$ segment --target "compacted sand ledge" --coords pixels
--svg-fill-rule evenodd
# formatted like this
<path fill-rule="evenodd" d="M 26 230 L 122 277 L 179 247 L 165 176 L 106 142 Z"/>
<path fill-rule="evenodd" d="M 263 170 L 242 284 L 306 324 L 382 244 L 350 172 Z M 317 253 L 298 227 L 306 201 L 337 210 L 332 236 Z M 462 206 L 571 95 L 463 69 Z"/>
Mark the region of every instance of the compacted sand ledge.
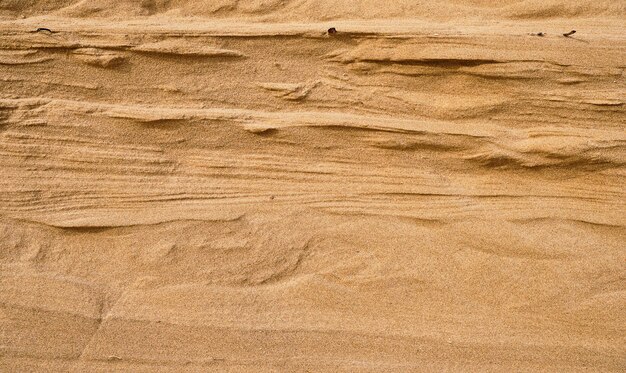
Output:
<path fill-rule="evenodd" d="M 626 26 L 626 5 L 619 1 L 394 1 L 384 5 L 379 0 L 165 1 L 0 1 L 0 371 L 145 372 L 212 371 L 265 372 L 552 371 L 626 371 Z"/>

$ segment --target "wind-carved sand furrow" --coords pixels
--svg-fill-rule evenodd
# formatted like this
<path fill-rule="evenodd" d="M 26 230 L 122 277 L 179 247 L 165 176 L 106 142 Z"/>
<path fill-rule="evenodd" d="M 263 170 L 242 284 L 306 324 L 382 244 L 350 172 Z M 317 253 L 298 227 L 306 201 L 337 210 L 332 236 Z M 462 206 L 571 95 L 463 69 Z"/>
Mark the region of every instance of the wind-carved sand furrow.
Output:
<path fill-rule="evenodd" d="M 0 143 L 0 148 L 4 149 L 5 153 L 26 158 L 37 157 L 37 156 L 42 158 L 51 157 L 64 162 L 85 163 L 92 163 L 96 164 L 105 161 L 111 162 L 102 166 L 110 166 L 116 163 L 123 165 L 125 164 L 135 166 L 143 165 L 166 166 L 171 166 L 175 163 L 162 155 L 146 153 L 142 153 L 138 151 L 113 151 L 102 148 L 88 149 L 84 149 L 84 147 L 58 144 L 53 145 L 44 143 L 36 145 L 9 143 Z M 72 154 L 71 151 L 78 149 L 82 150 Z"/>
<path fill-rule="evenodd" d="M 54 150 L 60 150 L 62 147 L 70 150 L 82 150 L 82 153 L 105 156 L 113 156 L 122 153 L 132 153 L 146 158 L 155 159 L 164 155 L 164 150 L 158 146 L 150 145 L 116 144 L 107 144 L 105 139 L 98 139 L 97 137 L 87 138 L 83 138 L 79 136 L 56 136 L 31 134 L 23 132 L 13 131 L 8 131 L 3 134 L 3 139 L 8 140 L 3 142 L 7 146 L 14 146 L 18 149 L 27 149 L 30 151 L 41 146 L 52 147 L 58 147 Z"/>
<path fill-rule="evenodd" d="M 117 143 L 115 144 L 107 143 L 106 138 L 98 135 L 88 137 L 71 134 L 59 136 L 55 135 L 21 132 L 17 131 L 8 131 L 3 134 L 3 138 L 10 140 L 10 143 L 24 145 L 38 145 L 55 146 L 80 147 L 89 149 L 92 151 L 97 152 L 114 154 L 122 152 L 131 152 L 148 154 L 152 156 L 162 156 L 165 150 L 157 145 L 141 144 L 143 145 Z"/>
<path fill-rule="evenodd" d="M 497 59 L 473 58 L 457 58 L 417 57 L 389 56 L 383 55 L 379 56 L 364 54 L 365 55 L 353 54 L 349 54 L 342 56 L 341 54 L 329 56 L 329 60 L 344 63 L 342 64 L 368 63 L 385 66 L 390 65 L 422 67 L 458 70 L 478 74 L 483 70 L 485 75 L 492 74 L 500 70 L 504 76 L 509 71 L 514 72 L 521 69 L 526 70 L 532 68 L 536 70 L 547 65 L 554 67 L 565 68 L 569 66 L 552 62 L 540 60 L 517 60 Z"/>
<path fill-rule="evenodd" d="M 519 220 L 541 218 L 572 220 L 580 219 L 581 215 L 586 216 L 586 221 L 598 224 L 623 225 L 625 214 L 618 209 L 599 214 L 597 212 L 606 202 L 544 197 L 512 198 L 508 197 L 492 198 L 451 197 L 435 198 L 431 196 L 426 196 L 420 199 L 416 197 L 400 200 L 382 196 L 378 198 L 371 196 L 367 199 L 356 196 L 342 196 L 341 198 L 319 202 L 312 202 L 307 205 L 332 213 L 358 213 L 375 216 L 382 215 L 440 220 L 448 220 L 467 219 L 471 217 L 482 218 L 489 216 L 493 218 L 510 220 L 514 219 Z"/>
<path fill-rule="evenodd" d="M 217 58 L 221 57 L 226 58 L 241 58 L 246 57 L 246 55 L 238 51 L 209 46 L 190 42 L 182 40 L 171 39 L 157 42 L 139 45 L 131 48 L 134 51 L 149 53 L 153 53 L 169 55 L 189 56 L 210 57 Z"/>
<path fill-rule="evenodd" d="M 404 58 L 400 57 L 396 58 L 391 57 L 385 58 L 361 57 L 362 58 L 348 59 L 341 60 L 342 63 L 352 63 L 357 62 L 368 63 L 372 63 L 384 65 L 389 65 L 391 64 L 409 66 L 418 66 L 439 68 L 452 69 L 457 69 L 465 67 L 487 66 L 507 62 L 515 62 L 513 61 L 502 61 L 487 59 L 474 59 L 440 58 Z"/>
<path fill-rule="evenodd" d="M 162 227 L 167 228 L 181 223 L 185 224 L 190 223 L 203 223 L 232 222 L 241 221 L 244 217 L 244 215 L 231 218 L 217 219 L 198 219 L 186 218 L 176 219 L 130 225 L 91 225 L 87 226 L 83 225 L 57 225 L 50 223 L 36 220 L 18 219 L 10 219 L 22 224 L 40 226 L 56 230 L 63 233 L 78 234 L 105 233 L 123 233 L 133 229 L 153 229 Z"/>
<path fill-rule="evenodd" d="M 573 258 L 567 254 L 559 253 L 546 253 L 529 250 L 524 251 L 517 248 L 506 248 L 474 245 L 468 242 L 465 247 L 471 250 L 488 255 L 510 259 L 527 260 L 541 261 L 546 260 L 569 260 Z"/>
<path fill-rule="evenodd" d="M 122 53 L 110 51 L 104 49 L 94 48 L 79 48 L 72 51 L 72 56 L 85 64 L 105 68 L 112 68 L 123 64 L 129 59 L 126 55 Z"/>
<path fill-rule="evenodd" d="M 37 64 L 50 61 L 54 58 L 47 56 L 38 56 L 39 52 L 35 49 L 28 50 L 0 50 L 0 65 L 22 65 Z"/>
<path fill-rule="evenodd" d="M 575 224 L 579 224 L 584 226 L 599 227 L 605 228 L 613 230 L 620 232 L 626 233 L 626 224 L 615 224 L 601 223 L 588 221 L 581 219 L 568 219 L 546 218 L 533 218 L 531 219 L 523 219 L 511 220 L 514 222 L 522 224 L 537 225 L 544 225 L 554 221 L 565 222 L 570 222 Z"/>
<path fill-rule="evenodd" d="M 536 137 L 532 140 L 520 141 L 504 147 L 488 149 L 465 157 L 468 160 L 479 163 L 486 167 L 505 168 L 524 168 L 529 169 L 558 168 L 587 170 L 593 170 L 609 168 L 623 168 L 626 164 L 626 145 L 623 140 L 595 140 L 594 143 L 589 143 L 589 139 L 565 138 L 554 138 L 544 139 Z"/>
<path fill-rule="evenodd" d="M 617 108 L 624 106 L 626 103 L 625 101 L 614 99 L 615 100 L 609 99 L 605 99 L 601 100 L 590 100 L 582 101 L 581 103 L 595 106 L 606 107 L 619 107 Z"/>
<path fill-rule="evenodd" d="M 314 88 L 318 86 L 322 82 L 318 80 L 318 81 L 297 84 L 283 83 L 256 83 L 259 87 L 269 91 L 274 92 L 275 97 L 283 98 L 287 100 L 301 100 L 305 99 Z"/>

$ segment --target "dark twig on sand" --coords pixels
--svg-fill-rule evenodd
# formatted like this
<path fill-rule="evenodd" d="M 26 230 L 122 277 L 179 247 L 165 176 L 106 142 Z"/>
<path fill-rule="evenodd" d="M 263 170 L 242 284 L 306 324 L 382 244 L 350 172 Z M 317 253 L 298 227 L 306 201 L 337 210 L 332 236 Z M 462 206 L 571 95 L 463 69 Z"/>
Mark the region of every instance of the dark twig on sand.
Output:
<path fill-rule="evenodd" d="M 51 33 L 58 33 L 58 32 L 50 30 L 52 29 L 46 28 L 36 28 L 38 29 L 33 32 L 41 32 L 43 31 Z"/>
<path fill-rule="evenodd" d="M 573 30 L 567 33 L 564 33 L 563 36 L 568 37 L 576 33 L 576 30 Z"/>

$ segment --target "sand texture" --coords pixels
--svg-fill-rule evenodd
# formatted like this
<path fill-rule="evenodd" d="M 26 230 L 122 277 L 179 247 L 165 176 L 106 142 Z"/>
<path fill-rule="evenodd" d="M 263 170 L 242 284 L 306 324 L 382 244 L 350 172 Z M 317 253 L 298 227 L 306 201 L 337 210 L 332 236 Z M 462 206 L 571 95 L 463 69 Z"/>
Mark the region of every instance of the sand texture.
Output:
<path fill-rule="evenodd" d="M 626 1 L 505 0 L 382 1 L 378 0 L 0 0 L 0 372 L 626 372 Z"/>

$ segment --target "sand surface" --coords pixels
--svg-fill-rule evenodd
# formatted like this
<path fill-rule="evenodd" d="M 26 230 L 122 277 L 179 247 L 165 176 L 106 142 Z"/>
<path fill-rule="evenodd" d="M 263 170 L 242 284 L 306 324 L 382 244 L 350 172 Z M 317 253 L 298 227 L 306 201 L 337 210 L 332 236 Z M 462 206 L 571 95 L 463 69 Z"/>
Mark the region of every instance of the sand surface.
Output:
<path fill-rule="evenodd" d="M 434 372 L 569 372 L 626 371 L 626 7 L 625 1 L 505 0 L 382 1 L 378 0 L 0 0 L 0 372 L 145 372 Z"/>

